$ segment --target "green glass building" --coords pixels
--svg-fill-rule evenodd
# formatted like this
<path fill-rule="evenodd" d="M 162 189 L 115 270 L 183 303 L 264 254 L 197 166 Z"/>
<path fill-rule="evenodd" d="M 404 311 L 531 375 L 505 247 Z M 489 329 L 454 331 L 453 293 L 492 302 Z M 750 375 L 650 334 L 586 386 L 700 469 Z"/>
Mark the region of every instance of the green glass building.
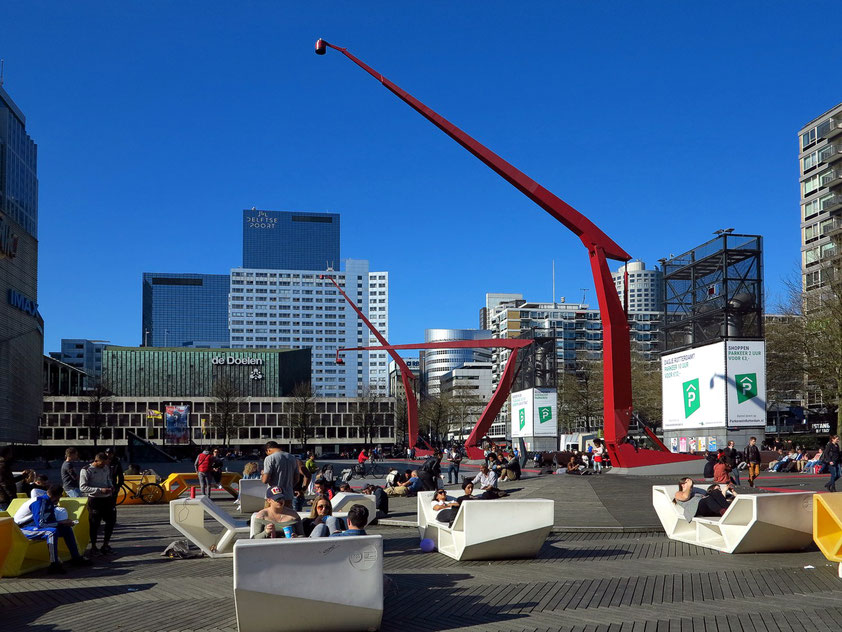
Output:
<path fill-rule="evenodd" d="M 213 397 L 214 384 L 223 379 L 229 379 L 234 386 L 238 397 L 289 397 L 296 383 L 310 382 L 311 370 L 311 349 L 267 349 L 251 350 L 142 347 L 107 346 L 103 353 L 103 383 L 115 397 Z"/>

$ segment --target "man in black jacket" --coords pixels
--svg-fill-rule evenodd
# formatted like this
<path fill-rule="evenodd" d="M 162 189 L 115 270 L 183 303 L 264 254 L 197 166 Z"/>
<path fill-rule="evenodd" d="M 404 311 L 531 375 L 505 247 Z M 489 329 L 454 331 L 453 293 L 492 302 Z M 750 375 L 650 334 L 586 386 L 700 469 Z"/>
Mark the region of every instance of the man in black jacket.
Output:
<path fill-rule="evenodd" d="M 424 491 L 434 491 L 437 487 L 437 481 L 441 474 L 441 470 L 440 463 L 443 455 L 439 449 L 435 449 L 433 455 L 428 458 L 417 471 L 420 480 Z"/>
<path fill-rule="evenodd" d="M 836 480 L 840 478 L 840 465 L 839 461 L 840 455 L 839 439 L 838 435 L 832 435 L 829 440 L 824 449 L 821 458 L 822 462 L 827 464 L 830 475 L 830 480 L 823 486 L 831 492 L 836 492 L 835 486 Z"/>
<path fill-rule="evenodd" d="M 730 473 L 735 485 L 740 486 L 740 477 L 738 467 L 738 452 L 735 448 L 735 441 L 729 441 L 725 450 L 724 449 L 724 454 L 726 461 L 730 468 Z"/>
<path fill-rule="evenodd" d="M 756 437 L 750 437 L 749 445 L 745 449 L 744 453 L 745 459 L 748 464 L 749 478 L 749 486 L 754 488 L 754 481 L 758 476 L 760 471 L 761 457 L 760 450 L 756 443 L 757 442 Z"/>

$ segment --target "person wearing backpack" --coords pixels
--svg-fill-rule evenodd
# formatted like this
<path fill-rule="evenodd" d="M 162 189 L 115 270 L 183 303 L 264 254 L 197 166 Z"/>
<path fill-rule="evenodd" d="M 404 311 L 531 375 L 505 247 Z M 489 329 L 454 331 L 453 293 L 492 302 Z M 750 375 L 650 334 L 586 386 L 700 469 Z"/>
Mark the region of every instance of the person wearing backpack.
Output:
<path fill-rule="evenodd" d="M 435 491 L 437 488 L 437 481 L 441 474 L 441 468 L 440 464 L 442 456 L 441 452 L 437 447 L 434 451 L 432 456 L 428 457 L 418 470 L 418 477 L 421 482 L 421 487 L 422 491 Z"/>
<path fill-rule="evenodd" d="M 209 449 L 205 448 L 197 457 L 194 463 L 194 467 L 197 473 L 201 490 L 203 495 L 210 499 L 211 497 L 211 486 L 213 458 Z"/>

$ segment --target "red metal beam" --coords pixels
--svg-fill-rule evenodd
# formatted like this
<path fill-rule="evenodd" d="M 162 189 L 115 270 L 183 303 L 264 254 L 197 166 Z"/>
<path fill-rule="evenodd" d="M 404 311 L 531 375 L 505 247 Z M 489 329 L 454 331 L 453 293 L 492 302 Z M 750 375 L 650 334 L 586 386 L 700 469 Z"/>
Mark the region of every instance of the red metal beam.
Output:
<path fill-rule="evenodd" d="M 418 406 L 414 391 L 413 381 L 417 378 L 406 364 L 402 357 L 393 349 L 386 350 L 396 363 L 400 370 L 402 382 L 405 390 L 407 402 L 407 412 L 408 434 L 407 440 L 409 447 L 414 447 L 417 443 L 419 437 L 418 418 Z M 345 299 L 381 344 L 388 347 L 388 342 L 353 301 L 348 296 L 331 275 L 320 275 L 320 279 L 328 279 Z"/>
<path fill-rule="evenodd" d="M 398 349 L 443 349 L 466 348 L 506 348 L 511 352 L 498 385 L 465 443 L 469 458 L 476 459 L 483 458 L 481 447 L 481 442 L 509 395 L 514 375 L 519 350 L 533 344 L 534 340 L 526 339 L 482 339 L 474 340 L 392 345 L 345 348 L 337 350 L 337 362 L 341 362 L 340 353 L 349 351 L 384 350 L 392 352 Z"/>

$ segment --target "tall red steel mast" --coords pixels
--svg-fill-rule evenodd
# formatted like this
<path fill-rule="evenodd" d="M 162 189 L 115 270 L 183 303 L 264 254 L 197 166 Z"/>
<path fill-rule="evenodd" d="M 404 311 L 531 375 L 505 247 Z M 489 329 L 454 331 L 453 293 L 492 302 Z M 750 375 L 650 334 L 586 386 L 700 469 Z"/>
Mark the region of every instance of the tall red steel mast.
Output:
<path fill-rule="evenodd" d="M 631 256 L 586 217 L 512 165 L 343 48 L 319 39 L 315 46 L 315 53 L 323 55 L 328 47 L 340 52 L 380 82 L 386 88 L 418 112 L 579 237 L 588 252 L 603 326 L 604 396 L 604 437 L 613 465 L 623 467 L 651 465 L 697 459 L 687 455 L 671 454 L 648 428 L 649 435 L 663 451 L 636 450 L 625 441 L 631 420 L 632 404 L 629 329 L 627 318 L 614 285 L 607 259 L 629 261 Z"/>

